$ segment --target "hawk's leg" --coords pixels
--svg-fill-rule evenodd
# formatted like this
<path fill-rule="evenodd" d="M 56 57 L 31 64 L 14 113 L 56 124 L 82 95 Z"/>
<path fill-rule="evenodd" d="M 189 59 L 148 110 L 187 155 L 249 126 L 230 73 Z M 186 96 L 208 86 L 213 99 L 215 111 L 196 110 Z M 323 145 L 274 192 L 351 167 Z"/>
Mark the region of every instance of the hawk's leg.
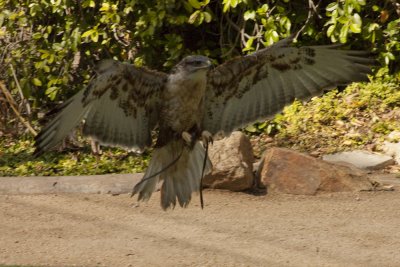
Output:
<path fill-rule="evenodd" d="M 193 148 L 194 144 L 199 138 L 202 142 L 204 147 L 209 144 L 213 144 L 213 136 L 210 132 L 206 131 L 202 131 L 199 135 L 200 131 L 198 129 L 193 131 L 187 132 L 188 131 L 183 131 L 181 135 L 182 138 L 186 143 L 189 147 Z"/>
<path fill-rule="evenodd" d="M 205 154 L 203 162 L 202 171 L 200 181 L 200 191 L 199 189 L 200 197 L 200 202 L 202 210 L 204 207 L 203 193 L 202 192 L 203 188 L 202 183 L 205 173 L 204 174 L 205 171 L 208 158 L 208 150 L 210 142 L 212 145 L 213 141 L 213 137 L 211 133 L 207 131 L 202 131 L 201 134 L 201 139 L 205 150 Z"/>
<path fill-rule="evenodd" d="M 202 131 L 201 134 L 199 127 L 193 126 L 190 132 L 184 131 L 183 131 L 181 135 L 183 139 L 190 148 L 193 148 L 198 139 L 202 141 L 205 152 L 201 175 L 200 180 L 199 190 L 200 196 L 200 201 L 201 207 L 203 210 L 204 206 L 204 203 L 202 191 L 203 189 L 202 183 L 203 179 L 205 173 L 203 172 L 205 171 L 208 158 L 208 149 L 210 142 L 212 145 L 213 141 L 213 136 L 210 132 L 206 131 Z"/>
<path fill-rule="evenodd" d="M 204 148 L 205 147 L 209 145 L 207 144 L 213 144 L 213 136 L 210 132 L 206 131 L 202 131 L 201 135 L 201 139 L 203 143 Z"/>
<path fill-rule="evenodd" d="M 192 147 L 193 141 L 193 139 L 195 139 L 193 135 L 186 131 L 183 131 L 181 135 L 183 140 L 184 140 L 189 147 Z"/>
<path fill-rule="evenodd" d="M 182 139 L 185 141 L 188 146 L 188 147 L 193 148 L 197 140 L 199 140 L 201 135 L 200 132 L 200 128 L 197 126 L 199 125 L 194 125 L 191 129 L 187 131 L 183 131 L 181 135 Z"/>

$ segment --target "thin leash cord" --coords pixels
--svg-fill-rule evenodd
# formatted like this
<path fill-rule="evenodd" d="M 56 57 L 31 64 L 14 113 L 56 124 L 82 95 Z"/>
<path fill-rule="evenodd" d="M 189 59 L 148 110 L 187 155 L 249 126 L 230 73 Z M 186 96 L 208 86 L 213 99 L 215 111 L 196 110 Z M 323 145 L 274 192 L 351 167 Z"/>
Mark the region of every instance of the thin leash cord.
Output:
<path fill-rule="evenodd" d="M 174 165 L 181 157 L 183 153 L 184 148 L 183 147 L 180 153 L 177 158 L 176 158 L 172 161 L 165 167 L 159 171 L 153 174 L 148 177 L 142 178 L 142 180 L 133 187 L 139 186 L 139 185 L 148 180 L 154 178 Z M 131 195 L 132 198 L 134 195 L 134 190 L 133 188 Z"/>
<path fill-rule="evenodd" d="M 200 191 L 199 189 L 200 194 L 200 198 L 201 208 L 204 209 L 204 205 L 203 194 L 202 189 L 203 191 L 202 185 L 203 181 L 204 173 L 205 170 L 208 157 L 208 152 L 209 144 L 210 143 L 206 142 L 205 147 L 205 154 L 202 168 L 202 172 L 200 182 Z"/>

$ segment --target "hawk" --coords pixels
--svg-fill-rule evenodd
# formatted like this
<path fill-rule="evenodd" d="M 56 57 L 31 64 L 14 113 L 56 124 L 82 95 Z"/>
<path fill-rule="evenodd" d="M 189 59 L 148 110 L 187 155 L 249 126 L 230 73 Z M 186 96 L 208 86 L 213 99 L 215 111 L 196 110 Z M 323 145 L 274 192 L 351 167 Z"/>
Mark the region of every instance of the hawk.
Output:
<path fill-rule="evenodd" d="M 83 134 L 92 138 L 102 144 L 140 151 L 152 145 L 152 131 L 156 130 L 157 136 L 149 166 L 142 180 L 133 188 L 133 194 L 138 194 L 138 200 L 148 200 L 155 190 L 157 182 L 163 181 L 161 189 L 161 205 L 163 209 L 175 206 L 177 201 L 182 208 L 187 206 L 191 199 L 192 192 L 200 191 L 202 175 L 209 172 L 212 167 L 206 153 L 205 145 L 217 134 L 222 132 L 227 135 L 236 129 L 257 121 L 266 119 L 281 111 L 284 107 L 295 99 L 306 100 L 338 85 L 346 84 L 356 81 L 367 81 L 371 70 L 369 66 L 375 62 L 364 51 L 342 50 L 335 45 L 293 47 L 289 38 L 249 55 L 238 57 L 213 68 L 210 59 L 204 56 L 187 56 L 174 67 L 169 74 L 111 60 L 102 61 L 97 68 L 97 75 L 90 83 L 87 88 L 79 92 L 60 106 L 57 114 L 42 130 L 36 138 L 36 156 L 58 144 L 78 125 L 84 120 Z"/>

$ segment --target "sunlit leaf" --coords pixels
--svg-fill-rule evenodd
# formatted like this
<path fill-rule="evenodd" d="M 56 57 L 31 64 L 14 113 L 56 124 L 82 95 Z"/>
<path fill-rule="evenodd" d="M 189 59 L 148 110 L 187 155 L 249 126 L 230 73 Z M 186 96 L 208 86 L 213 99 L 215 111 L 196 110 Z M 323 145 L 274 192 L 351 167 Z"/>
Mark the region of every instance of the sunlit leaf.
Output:
<path fill-rule="evenodd" d="M 245 12 L 244 15 L 244 19 L 247 20 L 254 20 L 256 15 L 256 12 L 253 10 L 249 10 Z"/>
<path fill-rule="evenodd" d="M 333 33 L 336 27 L 336 25 L 330 25 L 332 26 L 328 27 L 327 32 L 327 36 L 330 37 Z"/>
<path fill-rule="evenodd" d="M 38 78 L 34 78 L 33 77 L 32 82 L 35 86 L 42 86 L 42 84 L 41 80 L 38 79 Z"/>

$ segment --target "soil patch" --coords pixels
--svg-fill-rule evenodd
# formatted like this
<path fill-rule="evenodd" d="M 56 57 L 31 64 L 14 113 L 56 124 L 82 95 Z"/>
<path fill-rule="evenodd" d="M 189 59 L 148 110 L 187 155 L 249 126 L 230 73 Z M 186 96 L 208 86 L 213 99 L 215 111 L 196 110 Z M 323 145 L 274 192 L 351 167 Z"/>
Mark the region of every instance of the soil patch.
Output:
<path fill-rule="evenodd" d="M 320 194 L 316 196 L 271 195 L 257 196 L 241 193 L 207 190 L 204 194 L 206 204 L 204 211 L 200 209 L 198 199 L 194 198 L 188 208 L 163 212 L 159 205 L 160 194 L 156 192 L 149 202 L 137 206 L 134 199 L 125 194 L 116 196 L 96 194 L 4 195 L 0 195 L 0 264 L 14 264 L 34 266 L 309 266 L 399 266 L 400 230 L 400 191 Z"/>

